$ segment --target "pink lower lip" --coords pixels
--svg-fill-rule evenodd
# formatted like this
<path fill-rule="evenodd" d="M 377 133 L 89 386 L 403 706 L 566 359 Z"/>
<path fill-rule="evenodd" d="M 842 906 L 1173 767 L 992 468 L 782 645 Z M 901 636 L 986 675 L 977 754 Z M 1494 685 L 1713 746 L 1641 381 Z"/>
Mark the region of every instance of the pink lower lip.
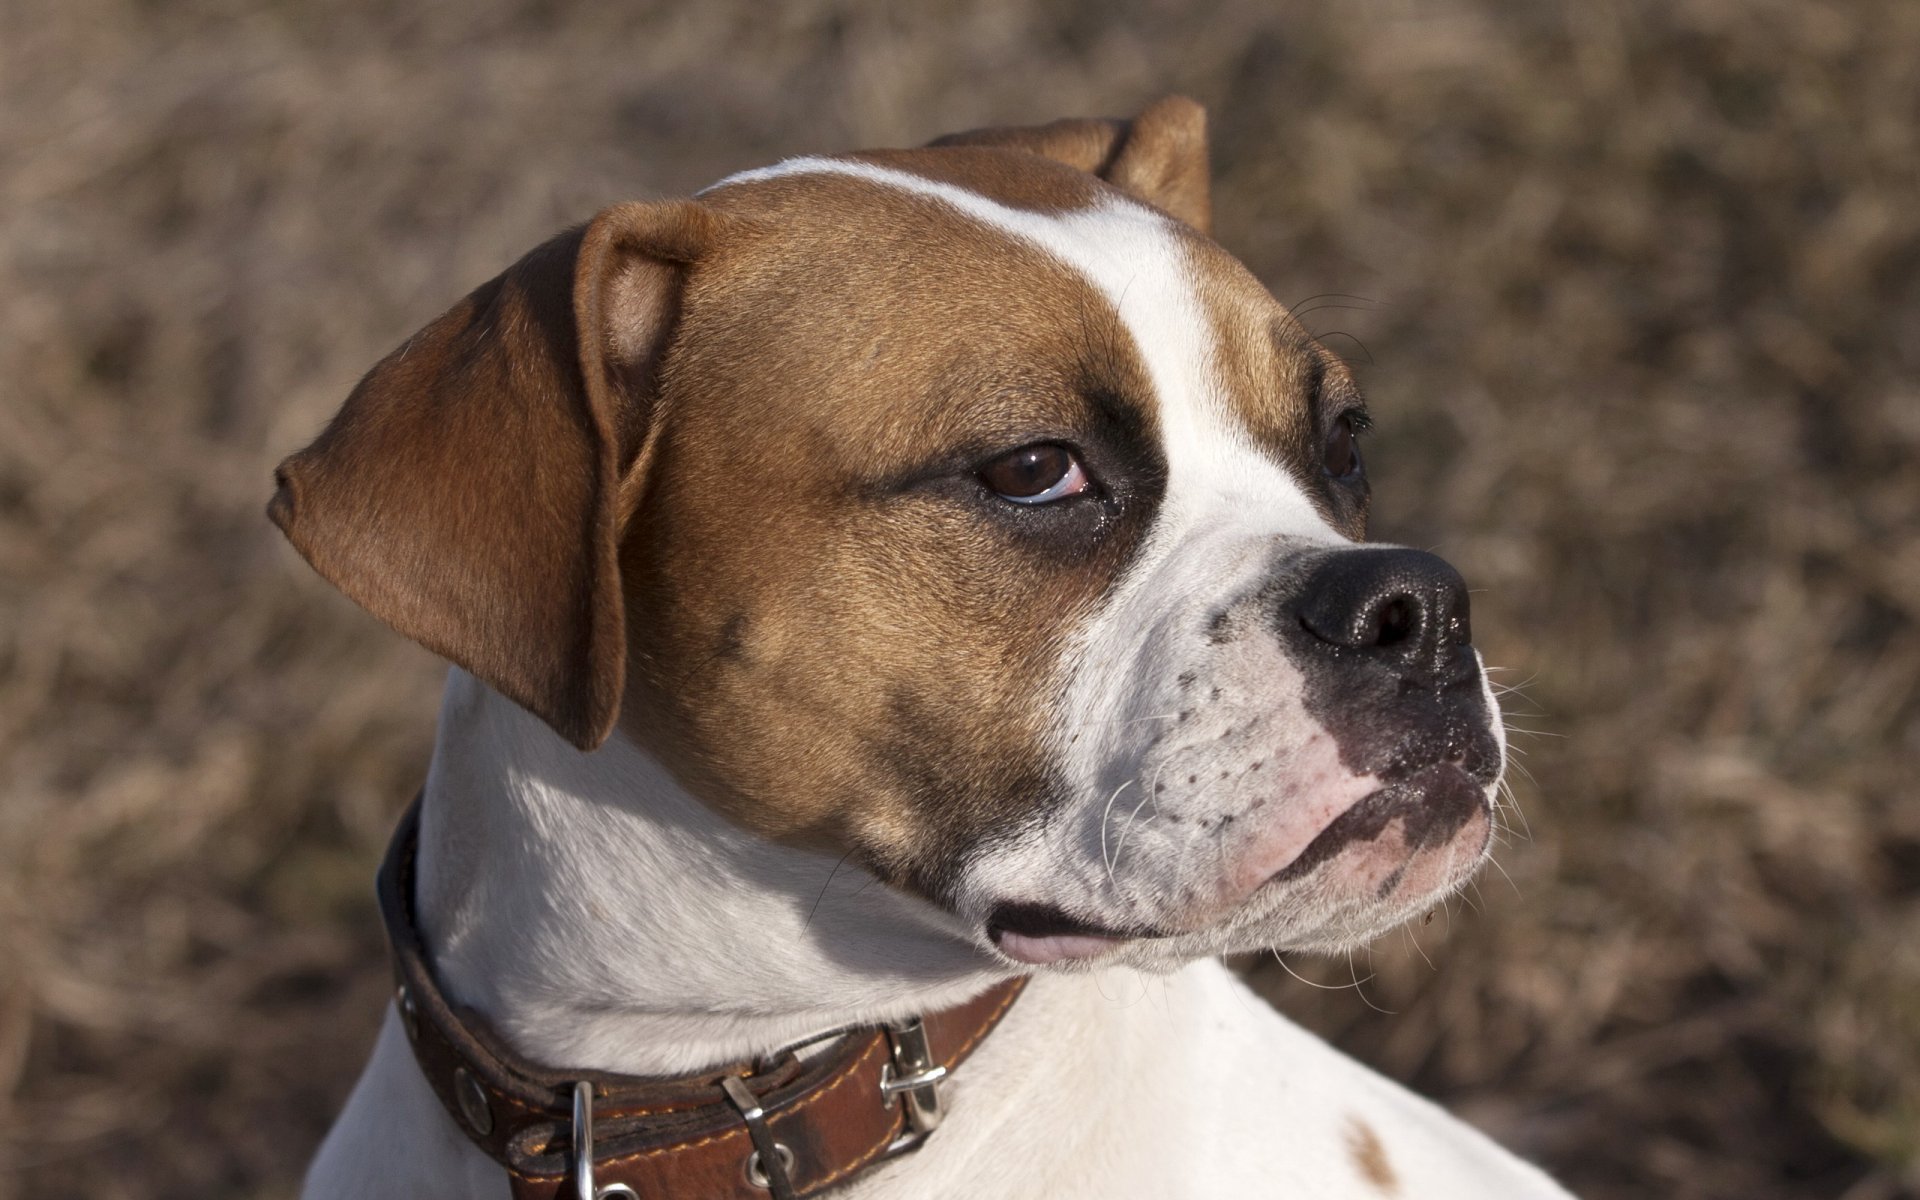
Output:
<path fill-rule="evenodd" d="M 1122 944 L 1123 939 L 1081 934 L 1069 934 L 1042 936 L 1030 936 L 1003 930 L 997 937 L 997 945 L 1002 953 L 1016 961 L 1033 965 L 1045 965 L 1094 957 Z"/>

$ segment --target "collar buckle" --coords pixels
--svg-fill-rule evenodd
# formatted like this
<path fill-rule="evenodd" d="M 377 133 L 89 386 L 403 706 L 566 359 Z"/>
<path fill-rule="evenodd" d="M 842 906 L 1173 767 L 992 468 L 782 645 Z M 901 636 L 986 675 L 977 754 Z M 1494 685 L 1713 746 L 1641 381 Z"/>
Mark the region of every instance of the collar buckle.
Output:
<path fill-rule="evenodd" d="M 923 1019 L 917 1016 L 906 1022 L 888 1025 L 886 1029 L 892 1049 L 892 1061 L 882 1065 L 879 1087 L 886 1109 L 893 1109 L 896 1100 L 904 1099 L 907 1129 L 889 1148 L 890 1155 L 917 1147 L 940 1123 L 944 1115 L 939 1086 L 949 1073 L 948 1068 L 933 1059 Z"/>

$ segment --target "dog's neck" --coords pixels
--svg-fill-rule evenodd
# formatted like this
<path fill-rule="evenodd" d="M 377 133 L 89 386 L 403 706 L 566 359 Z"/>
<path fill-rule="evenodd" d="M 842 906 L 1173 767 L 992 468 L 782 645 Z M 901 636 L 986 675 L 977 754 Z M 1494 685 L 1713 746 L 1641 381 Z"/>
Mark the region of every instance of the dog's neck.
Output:
<path fill-rule="evenodd" d="M 881 884 L 850 861 L 770 843 L 727 822 L 678 786 L 656 760 L 618 733 L 591 755 L 573 750 L 536 719 L 457 669 L 449 677 L 424 805 L 416 907 L 439 983 L 452 1001 L 475 1008 L 516 1051 L 545 1066 L 656 1075 L 689 1071 L 754 1055 L 841 1026 L 893 1019 L 960 1002 L 1002 976 L 952 917 Z"/>

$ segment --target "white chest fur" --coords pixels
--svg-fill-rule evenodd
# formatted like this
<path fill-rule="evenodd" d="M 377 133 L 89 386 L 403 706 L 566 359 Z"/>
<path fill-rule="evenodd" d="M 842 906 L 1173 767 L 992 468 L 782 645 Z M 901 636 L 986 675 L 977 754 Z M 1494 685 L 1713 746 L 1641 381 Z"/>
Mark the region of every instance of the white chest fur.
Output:
<path fill-rule="evenodd" d="M 827 883 L 833 863 L 713 828 L 632 746 L 617 742 L 588 759 L 461 672 L 452 675 L 428 806 L 442 817 L 425 859 L 419 901 L 450 993 L 481 1008 L 522 1051 L 550 1061 L 629 1072 L 681 1070 L 857 1018 L 887 1017 L 974 987 L 981 979 L 923 923 L 937 920 L 842 875 Z M 953 1196 L 1006 1198 L 1293 1196 L 1529 1197 L 1566 1194 L 1480 1134 L 1289 1024 L 1211 959 L 1164 977 L 1124 970 L 1036 978 L 1008 1017 L 950 1083 L 951 1116 L 921 1151 L 858 1178 L 843 1194 L 877 1200 Z M 505 1174 L 467 1141 L 423 1082 L 391 1012 L 369 1066 L 308 1176 L 308 1200 L 505 1198 Z M 920 982 L 898 996 L 875 984 L 835 940 L 865 922 L 862 939 L 894 940 L 919 968 L 895 973 Z M 603 871 L 607 812 L 618 812 L 627 871 Z M 699 970 L 683 966 L 681 947 L 708 947 Z M 497 930 L 544 952 L 510 952 Z"/>
<path fill-rule="evenodd" d="M 1143 976 L 1122 968 L 1095 975 L 1036 979 L 1008 1019 L 949 1085 L 951 1116 L 921 1151 L 855 1180 L 842 1194 L 863 1200 L 989 1197 L 1024 1200 L 1262 1196 L 1368 1200 L 1403 1195 L 1446 1198 L 1565 1197 L 1550 1180 L 1459 1121 L 1338 1053 L 1275 1013 L 1211 960 L 1168 977 Z M 467 1142 L 423 1083 L 391 1013 L 371 1064 L 308 1178 L 309 1200 L 337 1197 L 505 1200 L 505 1174 Z"/>

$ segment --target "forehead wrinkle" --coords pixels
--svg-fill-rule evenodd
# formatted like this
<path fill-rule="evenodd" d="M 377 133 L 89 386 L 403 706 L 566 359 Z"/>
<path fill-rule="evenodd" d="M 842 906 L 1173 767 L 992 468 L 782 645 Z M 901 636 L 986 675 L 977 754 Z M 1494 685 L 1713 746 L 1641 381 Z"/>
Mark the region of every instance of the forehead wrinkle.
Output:
<path fill-rule="evenodd" d="M 812 155 L 740 173 L 712 185 L 706 192 L 795 176 L 832 174 L 936 201 L 996 233 L 1035 248 L 1077 273 L 1112 306 L 1112 341 L 1130 340 L 1153 395 L 1143 398 L 1156 419 L 1168 468 L 1168 487 L 1131 581 L 1153 573 L 1145 567 L 1195 531 L 1224 517 L 1281 533 L 1344 541 L 1293 476 L 1264 450 L 1233 406 L 1198 281 L 1220 282 L 1245 270 L 1211 243 L 1180 231 L 1162 215 L 1113 191 L 1086 207 L 1049 213 L 1010 207 L 953 183 L 862 161 Z"/>
<path fill-rule="evenodd" d="M 1076 431 L 1089 427 L 1099 409 L 1068 377 L 1056 379 L 1036 377 L 978 389 L 968 387 L 966 402 L 937 404 L 911 418 L 913 457 L 917 458 L 925 446 L 932 445 L 980 453 L 1039 439 L 1073 436 Z"/>
<path fill-rule="evenodd" d="M 727 177 L 706 191 L 805 174 L 839 175 L 941 201 L 970 219 L 1038 249 L 1078 272 L 1112 306 L 1111 338 L 1117 345 L 1124 330 L 1147 372 L 1173 478 L 1202 470 L 1223 455 L 1245 469 L 1264 457 L 1231 417 L 1221 395 L 1214 347 L 1191 276 L 1203 267 L 1166 218 L 1113 192 L 1089 207 L 1051 214 L 1012 208 L 954 184 L 864 162 L 824 157 L 803 157 Z M 1255 469 L 1235 473 L 1272 474 Z"/>

